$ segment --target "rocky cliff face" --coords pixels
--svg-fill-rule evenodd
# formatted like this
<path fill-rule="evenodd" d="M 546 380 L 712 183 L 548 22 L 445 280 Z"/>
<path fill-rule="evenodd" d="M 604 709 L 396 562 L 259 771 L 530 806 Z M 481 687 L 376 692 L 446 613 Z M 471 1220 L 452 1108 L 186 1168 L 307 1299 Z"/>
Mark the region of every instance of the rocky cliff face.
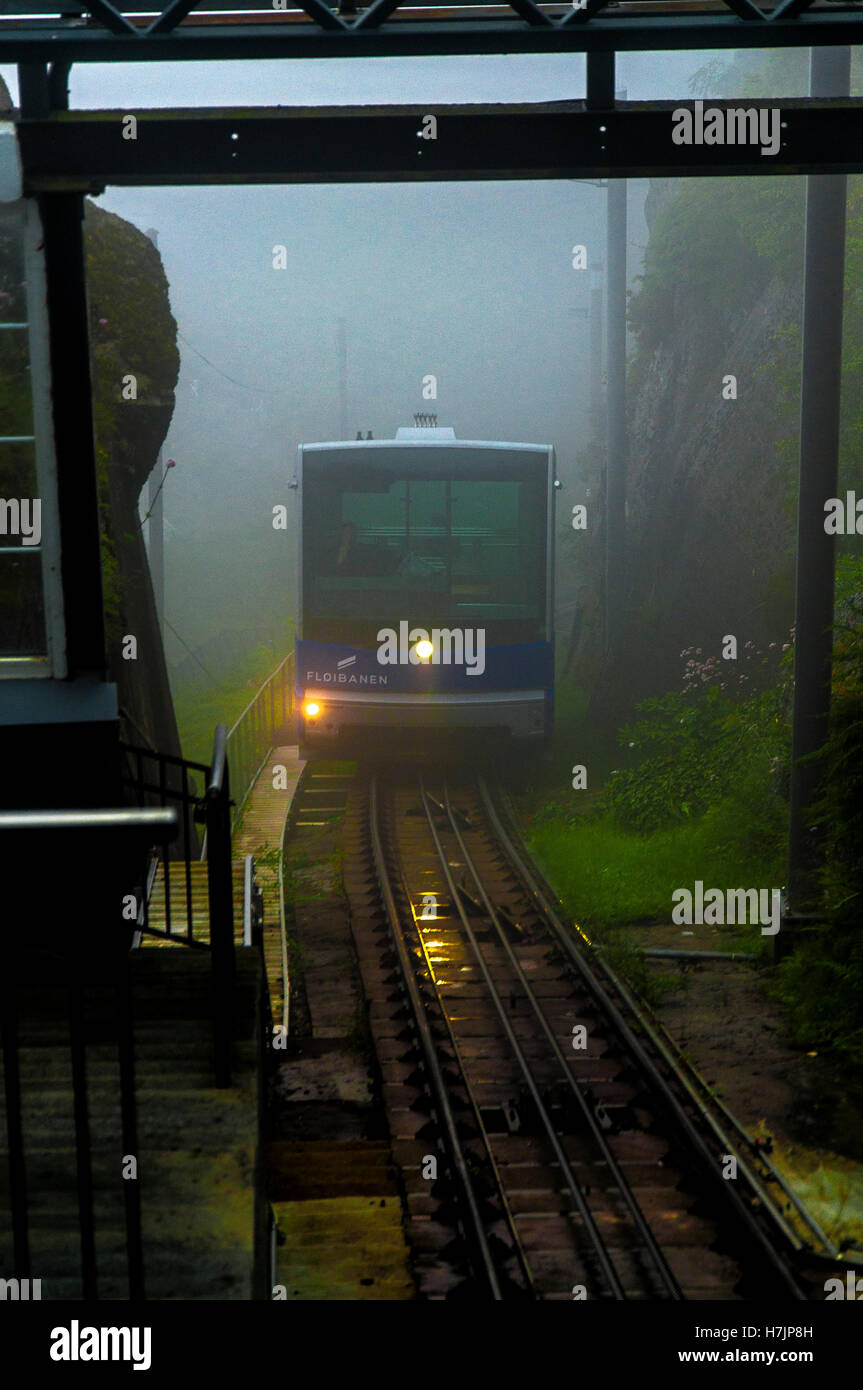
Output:
<path fill-rule="evenodd" d="M 633 320 L 640 325 L 638 355 L 632 366 L 628 388 L 629 444 L 627 518 L 626 616 L 600 682 L 597 704 L 619 721 L 639 698 L 680 686 L 681 650 L 692 645 L 719 656 L 724 634 L 761 644 L 782 639 L 793 621 L 794 447 L 779 448 L 779 440 L 797 435 L 796 404 L 786 391 L 800 353 L 797 340 L 781 331 L 799 322 L 801 282 L 749 246 L 731 244 L 710 271 L 710 260 L 687 246 L 683 236 L 679 281 L 669 256 L 660 293 L 654 276 L 647 318 L 638 319 L 639 293 L 633 297 Z M 647 208 L 652 241 L 659 234 L 667 246 L 679 204 L 674 182 L 665 179 L 652 188 Z M 723 399 L 723 378 L 735 376 L 737 399 Z"/>
<path fill-rule="evenodd" d="M 138 516 L 138 498 L 151 473 L 170 422 L 179 367 L 175 322 L 170 311 L 167 280 L 157 249 L 143 233 L 120 218 L 88 202 L 85 223 L 97 453 L 99 472 L 108 669 L 118 686 L 120 705 L 126 720 L 125 736 L 133 743 L 146 743 L 162 752 L 179 755 L 180 747 L 141 525 Z M 123 659 L 123 640 L 128 634 L 137 638 L 137 660 Z M 130 394 L 129 376 L 134 376 L 136 399 L 123 397 Z"/>

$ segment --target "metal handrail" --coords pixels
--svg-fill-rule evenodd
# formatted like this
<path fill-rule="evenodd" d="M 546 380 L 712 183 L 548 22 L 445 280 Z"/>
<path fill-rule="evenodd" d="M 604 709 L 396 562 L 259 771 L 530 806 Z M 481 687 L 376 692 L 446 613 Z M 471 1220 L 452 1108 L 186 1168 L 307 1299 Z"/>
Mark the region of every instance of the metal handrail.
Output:
<path fill-rule="evenodd" d="M 146 832 L 160 838 L 169 838 L 177 829 L 177 815 L 175 809 L 166 807 L 134 809 L 123 807 L 95 810 L 26 811 L 0 812 L 0 832 L 18 831 L 99 830 L 112 829 Z"/>
<path fill-rule="evenodd" d="M 41 932 L 10 943 L 4 970 L 0 971 L 0 1032 L 3 1054 L 10 1197 L 15 1265 L 19 1277 L 30 1277 L 30 1253 L 27 1160 L 28 1134 L 20 1064 L 20 1023 L 27 1020 L 33 967 L 49 962 L 50 980 L 65 989 L 71 1092 L 83 1298 L 99 1297 L 93 1171 L 86 1054 L 86 990 L 95 978 L 111 987 L 114 997 L 122 1153 L 138 1152 L 132 995 L 128 951 L 118 930 L 111 897 L 100 896 L 88 939 L 95 949 L 84 957 L 80 941 L 62 937 L 45 940 Z M 112 836 L 111 873 L 125 874 L 156 843 L 164 844 L 177 833 L 178 819 L 176 808 L 166 807 L 11 811 L 0 813 L 0 833 L 13 836 L 11 853 L 23 853 L 32 877 L 32 866 L 60 846 L 60 863 L 77 862 L 85 846 L 104 847 L 106 833 Z M 123 1194 L 129 1298 L 144 1298 L 144 1272 L 139 1184 L 125 1182 Z"/>
<path fill-rule="evenodd" d="M 147 799 L 158 798 L 162 807 L 175 806 L 181 818 L 182 834 L 176 844 L 176 852 L 173 857 L 166 848 L 159 857 L 164 880 L 165 906 L 164 931 L 154 928 L 148 922 L 150 897 L 156 877 L 149 879 L 145 900 L 147 911 L 141 929 L 144 934 L 176 941 L 180 938 L 174 927 L 171 889 L 172 875 L 175 870 L 185 879 L 185 942 L 190 945 L 201 945 L 194 938 L 193 890 L 191 864 L 198 845 L 195 821 L 202 818 L 204 809 L 200 789 L 201 779 L 205 788 L 211 771 L 209 767 L 121 741 L 120 746 L 127 758 L 128 768 L 123 780 L 141 809 Z"/>
<path fill-rule="evenodd" d="M 213 797 L 221 795 L 226 778 L 226 748 L 227 734 L 225 724 L 219 723 L 216 727 L 214 736 L 213 751 L 206 793 L 207 797 Z"/>
<path fill-rule="evenodd" d="M 214 1031 L 214 1058 L 217 1088 L 230 1085 L 231 1053 L 236 975 L 234 939 L 232 853 L 229 769 L 226 748 L 226 727 L 220 723 L 215 730 L 210 775 L 204 800 L 208 871 L 207 875 L 210 941 L 213 973 Z"/>
<path fill-rule="evenodd" d="M 250 792 L 273 745 L 276 731 L 292 713 L 294 706 L 294 691 L 291 676 L 294 666 L 294 652 L 289 652 L 257 690 L 227 733 L 226 745 L 233 767 L 236 796 L 232 823 L 237 824 Z"/>
<path fill-rule="evenodd" d="M 228 731 L 227 738 L 231 738 L 245 718 L 266 687 L 272 682 L 282 669 L 286 662 L 293 661 L 294 655 L 293 651 L 286 655 L 270 675 L 266 678 Z"/>
<path fill-rule="evenodd" d="M 244 861 L 243 919 L 243 943 L 244 947 L 252 945 L 252 920 L 254 876 L 254 862 L 252 854 L 247 854 Z"/>
<path fill-rule="evenodd" d="M 124 749 L 134 756 L 138 775 L 127 780 L 141 798 L 146 790 L 161 796 L 163 807 L 122 812 L 125 818 L 143 818 L 142 823 L 158 826 L 166 816 L 176 826 L 177 811 L 166 806 L 169 798 L 183 806 L 184 847 L 177 869 L 185 874 L 186 931 L 183 935 L 171 929 L 171 861 L 164 850 L 161 857 L 165 906 L 164 931 L 149 925 L 148 910 L 154 879 L 150 874 L 144 896 L 145 908 L 144 923 L 136 923 L 136 941 L 144 934 L 211 952 L 213 988 L 213 1039 L 216 1086 L 223 1087 L 230 1085 L 236 970 L 234 941 L 230 779 L 225 724 L 217 725 L 214 735 L 212 759 L 209 767 L 123 744 Z M 209 941 L 195 939 L 191 865 L 193 849 L 189 812 L 193 806 L 196 818 L 206 825 L 201 857 L 208 860 L 207 889 L 209 912 Z M 206 778 L 204 794 L 200 798 L 190 790 L 190 771 L 203 772 Z M 146 758 L 157 765 L 157 784 L 146 782 L 143 769 Z M 179 766 L 182 774 L 180 788 L 170 786 L 166 769 Z M 105 814 L 82 812 L 81 816 Z"/>
<path fill-rule="evenodd" d="M 285 816 L 283 820 L 278 865 L 279 918 L 282 983 L 282 1013 L 281 1026 L 284 1037 L 288 1036 L 290 1017 L 290 996 L 285 897 L 284 868 L 285 845 L 288 831 L 289 817 Z"/>

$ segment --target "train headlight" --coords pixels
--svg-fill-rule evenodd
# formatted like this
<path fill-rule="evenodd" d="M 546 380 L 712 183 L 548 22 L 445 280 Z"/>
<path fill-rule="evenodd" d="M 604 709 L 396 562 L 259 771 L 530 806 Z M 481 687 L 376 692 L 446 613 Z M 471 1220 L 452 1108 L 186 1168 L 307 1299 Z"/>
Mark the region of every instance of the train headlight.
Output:
<path fill-rule="evenodd" d="M 303 701 L 302 708 L 302 713 L 305 718 L 310 719 L 316 719 L 322 712 L 322 706 L 318 701 L 311 699 Z"/>
<path fill-rule="evenodd" d="M 433 654 L 434 648 L 431 641 L 424 639 L 416 643 L 414 650 L 421 661 L 428 661 Z"/>

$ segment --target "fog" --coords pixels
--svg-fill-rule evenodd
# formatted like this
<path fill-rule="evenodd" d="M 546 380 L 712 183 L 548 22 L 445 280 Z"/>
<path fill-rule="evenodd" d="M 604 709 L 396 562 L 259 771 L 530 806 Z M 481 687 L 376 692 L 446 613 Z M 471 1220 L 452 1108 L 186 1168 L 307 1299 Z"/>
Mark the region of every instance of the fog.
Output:
<path fill-rule="evenodd" d="M 588 309 L 590 271 L 573 269 L 572 247 L 584 244 L 591 265 L 605 259 L 605 190 L 587 182 L 545 182 L 108 189 L 98 203 L 144 230 L 156 229 L 180 336 L 181 372 L 164 457 L 177 461 L 165 483 L 167 653 L 174 675 L 190 662 L 179 640 L 207 654 L 208 670 L 258 642 L 283 643 L 283 619 L 293 616 L 293 532 L 273 532 L 272 507 L 294 499 L 289 487 L 299 443 L 340 437 L 337 321 L 344 319 L 347 354 L 347 432 L 390 436 L 418 410 L 431 410 L 459 436 L 555 444 L 563 483 L 572 484 L 575 460 L 586 442 L 590 369 Z M 73 68 L 70 99 L 72 107 L 311 103 L 549 100 L 583 95 L 585 63 L 580 55 L 238 64 L 83 65 Z M 617 81 L 630 98 L 691 98 L 691 82 L 709 54 L 621 55 Z M 647 235 L 643 214 L 646 180 L 629 182 L 628 279 L 637 276 Z M 422 379 L 431 373 L 437 380 L 437 400 L 423 399 Z M 287 269 L 273 269 L 273 250 L 287 250 Z M 5 71 L 15 98 L 14 72 Z"/>

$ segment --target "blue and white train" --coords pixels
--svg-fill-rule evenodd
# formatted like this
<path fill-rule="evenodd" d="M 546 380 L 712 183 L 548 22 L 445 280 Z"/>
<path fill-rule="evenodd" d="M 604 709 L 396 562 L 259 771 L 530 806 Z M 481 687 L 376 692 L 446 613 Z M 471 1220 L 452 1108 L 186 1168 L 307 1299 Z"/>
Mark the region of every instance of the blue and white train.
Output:
<path fill-rule="evenodd" d="M 436 749 L 451 735 L 467 735 L 471 748 L 511 739 L 528 746 L 542 743 L 550 733 L 553 701 L 552 557 L 555 466 L 553 446 L 457 440 L 452 429 L 433 427 L 399 429 L 395 439 L 301 445 L 298 466 L 300 585 L 296 672 L 300 746 L 305 756 L 359 756 Z"/>

